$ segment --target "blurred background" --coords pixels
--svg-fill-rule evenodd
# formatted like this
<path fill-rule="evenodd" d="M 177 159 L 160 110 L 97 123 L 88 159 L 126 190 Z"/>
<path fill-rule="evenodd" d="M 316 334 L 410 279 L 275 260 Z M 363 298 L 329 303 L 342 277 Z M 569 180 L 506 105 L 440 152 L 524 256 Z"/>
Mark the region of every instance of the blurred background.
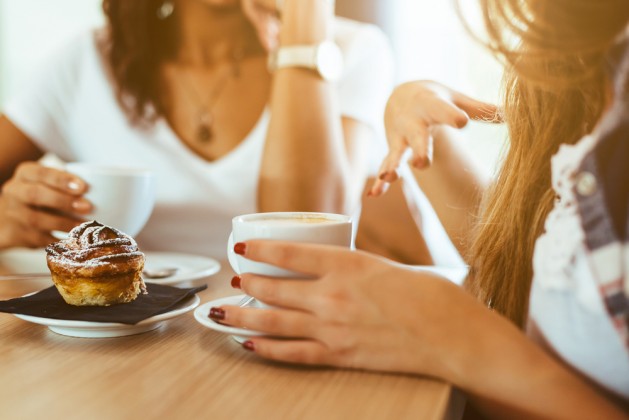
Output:
<path fill-rule="evenodd" d="M 376 24 L 381 27 L 390 38 L 397 62 L 397 83 L 414 79 L 432 79 L 437 80 L 468 94 L 487 101 L 497 101 L 499 97 L 498 87 L 501 75 L 500 65 L 464 31 L 452 0 L 437 2 L 430 0 L 337 0 L 337 14 Z M 0 0 L 0 108 L 5 99 L 20 89 L 28 81 L 29 73 L 62 45 L 75 35 L 103 23 L 101 0 Z M 488 171 L 493 172 L 506 135 L 504 127 L 485 124 L 471 124 L 464 130 L 465 144 L 470 153 L 478 159 Z M 464 11 L 463 16 L 473 27 L 479 27 L 480 19 L 471 8 Z"/>

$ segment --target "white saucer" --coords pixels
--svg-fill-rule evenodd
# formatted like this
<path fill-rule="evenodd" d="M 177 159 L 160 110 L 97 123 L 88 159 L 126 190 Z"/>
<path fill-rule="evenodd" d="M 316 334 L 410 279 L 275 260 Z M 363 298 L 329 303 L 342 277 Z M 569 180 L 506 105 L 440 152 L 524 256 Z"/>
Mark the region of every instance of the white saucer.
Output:
<path fill-rule="evenodd" d="M 20 314 L 13 314 L 17 317 L 26 321 L 47 326 L 52 331 L 59 334 L 72 337 L 87 338 L 98 338 L 119 337 L 138 334 L 156 329 L 165 321 L 190 311 L 197 307 L 200 302 L 200 298 L 195 294 L 172 310 L 146 319 L 134 325 L 123 324 L 119 323 L 107 323 L 57 319 L 45 318 Z"/>
<path fill-rule="evenodd" d="M 150 270 L 157 270 L 163 268 L 174 267 L 178 269 L 174 275 L 160 279 L 152 279 L 144 278 L 145 282 L 164 285 L 175 285 L 180 283 L 192 281 L 211 276 L 220 271 L 221 266 L 219 262 L 211 258 L 197 255 L 165 252 L 144 252 L 145 256 L 145 269 Z"/>
<path fill-rule="evenodd" d="M 241 337 L 252 337 L 265 335 L 263 333 L 258 331 L 234 327 L 223 325 L 209 318 L 209 312 L 212 307 L 218 307 L 226 305 L 232 305 L 237 306 L 245 295 L 238 295 L 226 297 L 205 303 L 197 308 L 194 312 L 195 319 L 201 324 L 216 331 L 232 335 L 237 341 L 242 342 Z"/>

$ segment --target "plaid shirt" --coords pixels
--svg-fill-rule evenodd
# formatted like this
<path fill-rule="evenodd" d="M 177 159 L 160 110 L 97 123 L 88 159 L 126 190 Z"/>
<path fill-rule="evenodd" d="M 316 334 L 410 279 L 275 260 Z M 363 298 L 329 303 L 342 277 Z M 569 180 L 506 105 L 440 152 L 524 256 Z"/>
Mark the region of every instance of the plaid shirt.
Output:
<path fill-rule="evenodd" d="M 578 210 L 585 235 L 585 244 L 588 251 L 588 260 L 594 274 L 608 314 L 629 351 L 629 104 L 627 87 L 629 80 L 629 54 L 624 54 L 625 60 L 615 68 L 620 70 L 616 88 L 617 100 L 602 122 L 598 131 L 600 138 L 595 148 L 586 155 L 579 168 L 574 187 Z"/>

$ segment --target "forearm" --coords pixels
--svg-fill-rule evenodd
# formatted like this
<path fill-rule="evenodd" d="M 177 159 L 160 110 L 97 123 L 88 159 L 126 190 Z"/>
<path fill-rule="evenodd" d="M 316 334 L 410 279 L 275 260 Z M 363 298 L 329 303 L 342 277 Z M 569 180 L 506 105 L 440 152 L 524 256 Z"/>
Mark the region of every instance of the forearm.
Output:
<path fill-rule="evenodd" d="M 440 127 L 433 130 L 434 140 L 434 160 L 430 168 L 422 170 L 412 169 L 414 177 L 431 203 L 450 238 L 461 254 L 465 256 L 469 245 L 469 234 L 473 225 L 481 199 L 488 182 L 488 178 L 473 160 L 463 151 L 458 143 L 466 140 L 457 138 L 456 131 L 449 128 Z"/>
<path fill-rule="evenodd" d="M 296 68 L 285 68 L 275 71 L 271 96 L 271 119 L 263 156 L 258 193 L 259 211 L 297 210 L 348 213 L 353 211 L 351 191 L 360 189 L 354 185 L 349 150 L 352 141 L 344 136 L 334 85 L 323 80 L 312 71 Z M 280 47 L 289 47 L 295 45 L 315 45 L 333 38 L 333 2 L 318 0 L 283 1 L 282 26 L 280 37 Z"/>
<path fill-rule="evenodd" d="M 260 211 L 293 210 L 347 212 L 349 205 L 348 195 L 352 187 L 350 164 L 345 144 L 340 116 L 333 86 L 307 70 L 292 68 L 278 70 L 274 77 L 271 104 L 272 116 L 262 162 L 258 201 Z"/>
<path fill-rule="evenodd" d="M 575 372 L 557 361 L 530 340 L 509 321 L 477 305 L 466 313 L 467 327 L 461 330 L 452 346 L 454 355 L 451 367 L 452 382 L 463 389 L 475 399 L 481 402 L 480 406 L 486 415 L 495 418 L 554 418 L 579 419 L 604 418 L 609 419 L 626 418 L 622 411 L 602 396 Z"/>

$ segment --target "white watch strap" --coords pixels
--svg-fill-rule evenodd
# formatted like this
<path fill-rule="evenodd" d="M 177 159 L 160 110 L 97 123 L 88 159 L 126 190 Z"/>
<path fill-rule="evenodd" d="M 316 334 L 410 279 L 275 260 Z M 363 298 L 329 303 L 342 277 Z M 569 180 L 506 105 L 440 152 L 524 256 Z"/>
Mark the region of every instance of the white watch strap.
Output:
<path fill-rule="evenodd" d="M 305 46 L 293 46 L 281 47 L 276 51 L 275 64 L 275 68 L 278 69 L 285 67 L 304 67 L 310 69 L 316 69 L 317 63 L 317 53 L 318 49 L 316 47 L 304 45 Z"/>

